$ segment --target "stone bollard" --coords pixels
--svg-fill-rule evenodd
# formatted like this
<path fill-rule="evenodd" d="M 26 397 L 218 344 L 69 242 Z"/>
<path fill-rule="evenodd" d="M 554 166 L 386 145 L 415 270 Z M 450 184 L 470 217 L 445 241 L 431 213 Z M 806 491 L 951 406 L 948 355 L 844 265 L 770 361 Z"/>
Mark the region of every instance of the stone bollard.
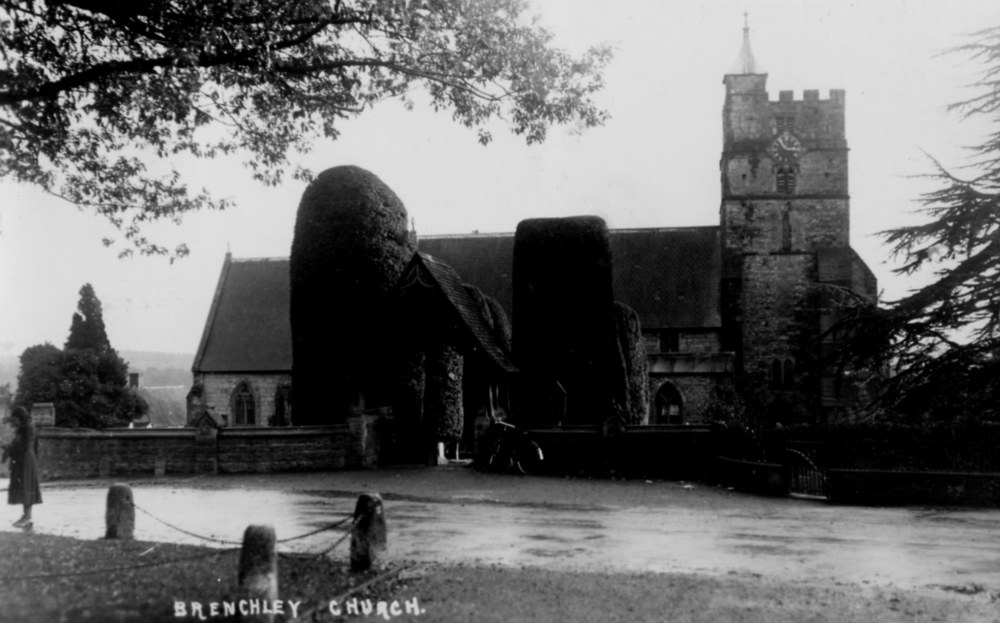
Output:
<path fill-rule="evenodd" d="M 106 504 L 106 539 L 134 539 L 135 511 L 133 493 L 129 485 L 122 483 L 117 483 L 109 487 Z"/>
<path fill-rule="evenodd" d="M 276 535 L 273 527 L 266 525 L 250 525 L 245 529 L 239 563 L 238 581 L 241 593 L 241 599 L 247 600 L 249 614 L 240 614 L 240 621 L 273 623 L 274 617 L 274 605 L 278 598 L 278 577 L 276 543 Z"/>
<path fill-rule="evenodd" d="M 379 494 L 374 493 L 360 495 L 356 504 L 350 542 L 350 562 L 352 571 L 361 572 L 384 567 L 387 545 L 387 529 L 382 500 Z"/>

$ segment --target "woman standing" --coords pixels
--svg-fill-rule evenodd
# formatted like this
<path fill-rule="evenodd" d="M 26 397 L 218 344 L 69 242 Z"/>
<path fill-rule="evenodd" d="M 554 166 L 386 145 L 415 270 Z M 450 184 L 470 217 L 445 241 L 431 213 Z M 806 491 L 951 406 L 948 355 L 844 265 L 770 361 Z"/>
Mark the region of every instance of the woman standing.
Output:
<path fill-rule="evenodd" d="M 30 528 L 32 523 L 31 511 L 33 505 L 42 503 L 37 465 L 36 450 L 37 443 L 34 429 L 28 411 L 22 407 L 15 407 L 12 412 L 9 419 L 15 428 L 15 436 L 11 443 L 3 447 L 3 461 L 10 457 L 10 483 L 8 491 L 8 503 L 13 505 L 22 504 L 24 511 L 22 517 L 13 524 L 17 527 Z"/>

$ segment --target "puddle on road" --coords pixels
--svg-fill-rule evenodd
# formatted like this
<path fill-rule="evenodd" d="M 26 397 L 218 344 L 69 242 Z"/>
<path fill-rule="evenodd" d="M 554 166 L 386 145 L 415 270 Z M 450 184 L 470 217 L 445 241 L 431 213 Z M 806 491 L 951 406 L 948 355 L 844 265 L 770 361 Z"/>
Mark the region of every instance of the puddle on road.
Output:
<path fill-rule="evenodd" d="M 1000 545 L 994 537 L 1000 516 L 983 515 L 983 526 L 957 531 L 946 522 L 915 521 L 906 513 L 870 512 L 867 520 L 844 516 L 842 509 L 824 506 L 790 507 L 787 516 L 726 509 L 576 507 L 572 505 L 504 504 L 489 502 L 426 500 L 409 495 L 384 495 L 390 535 L 390 557 L 442 563 L 474 562 L 583 571 L 742 573 L 783 580 L 830 578 L 840 581 L 922 585 L 951 583 L 957 576 L 989 586 L 1000 586 Z M 188 532 L 225 542 L 207 541 L 179 531 L 137 512 L 136 539 L 227 547 L 238 544 L 248 524 L 274 525 L 279 541 L 307 533 L 351 515 L 357 494 L 345 492 L 287 492 L 251 489 L 199 489 L 170 486 L 135 486 L 135 503 L 158 518 Z M 103 536 L 106 489 L 96 488 L 46 489 L 44 504 L 36 508 L 36 531 L 87 539 Z M 284 552 L 319 552 L 330 546 L 348 526 L 280 544 Z M 335 555 L 347 557 L 347 543 L 335 550 Z"/>

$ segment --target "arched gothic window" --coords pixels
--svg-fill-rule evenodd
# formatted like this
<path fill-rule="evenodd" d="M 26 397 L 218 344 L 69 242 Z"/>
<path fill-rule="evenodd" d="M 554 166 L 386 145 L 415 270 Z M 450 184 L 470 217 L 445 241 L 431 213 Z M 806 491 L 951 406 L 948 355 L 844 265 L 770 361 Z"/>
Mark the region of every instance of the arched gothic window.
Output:
<path fill-rule="evenodd" d="M 233 424 L 237 426 L 244 425 L 252 425 L 256 424 L 254 395 L 250 386 L 245 380 L 237 385 L 232 394 L 232 418 Z"/>
<path fill-rule="evenodd" d="M 773 359 L 771 363 L 770 382 L 771 389 L 778 390 L 790 389 L 794 387 L 795 373 L 795 361 L 789 358 L 783 361 L 779 359 Z"/>
<path fill-rule="evenodd" d="M 654 404 L 655 410 L 655 423 L 660 424 L 683 424 L 683 404 L 682 397 L 678 389 L 671 382 L 666 382 L 661 386 L 656 395 Z"/>
<path fill-rule="evenodd" d="M 291 385 L 284 383 L 277 387 L 275 395 L 275 405 L 274 414 L 269 421 L 269 426 L 290 426 L 292 421 L 292 392 Z"/>
<path fill-rule="evenodd" d="M 776 191 L 780 194 L 794 194 L 796 186 L 796 174 L 794 168 L 790 167 L 780 167 L 777 173 L 777 178 Z"/>

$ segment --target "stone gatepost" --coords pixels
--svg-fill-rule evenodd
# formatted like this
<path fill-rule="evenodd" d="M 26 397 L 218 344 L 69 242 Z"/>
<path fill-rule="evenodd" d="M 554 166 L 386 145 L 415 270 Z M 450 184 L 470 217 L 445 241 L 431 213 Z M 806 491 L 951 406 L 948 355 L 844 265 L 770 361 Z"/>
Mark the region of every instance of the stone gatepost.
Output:
<path fill-rule="evenodd" d="M 208 473 L 213 474 L 218 473 L 218 439 L 219 425 L 209 413 L 203 412 L 191 423 L 195 428 L 195 458 L 194 465 L 196 473 Z"/>
<path fill-rule="evenodd" d="M 488 431 L 491 424 L 489 416 L 485 414 L 481 414 L 476 417 L 474 423 L 474 460 L 476 464 L 484 464 L 488 459 L 488 453 L 490 452 Z"/>
<path fill-rule="evenodd" d="M 348 462 L 348 467 L 371 469 L 378 467 L 380 449 L 379 436 L 381 419 L 381 415 L 358 414 L 347 417 L 347 423 L 350 434 L 350 447 L 347 454 L 355 460 Z"/>

